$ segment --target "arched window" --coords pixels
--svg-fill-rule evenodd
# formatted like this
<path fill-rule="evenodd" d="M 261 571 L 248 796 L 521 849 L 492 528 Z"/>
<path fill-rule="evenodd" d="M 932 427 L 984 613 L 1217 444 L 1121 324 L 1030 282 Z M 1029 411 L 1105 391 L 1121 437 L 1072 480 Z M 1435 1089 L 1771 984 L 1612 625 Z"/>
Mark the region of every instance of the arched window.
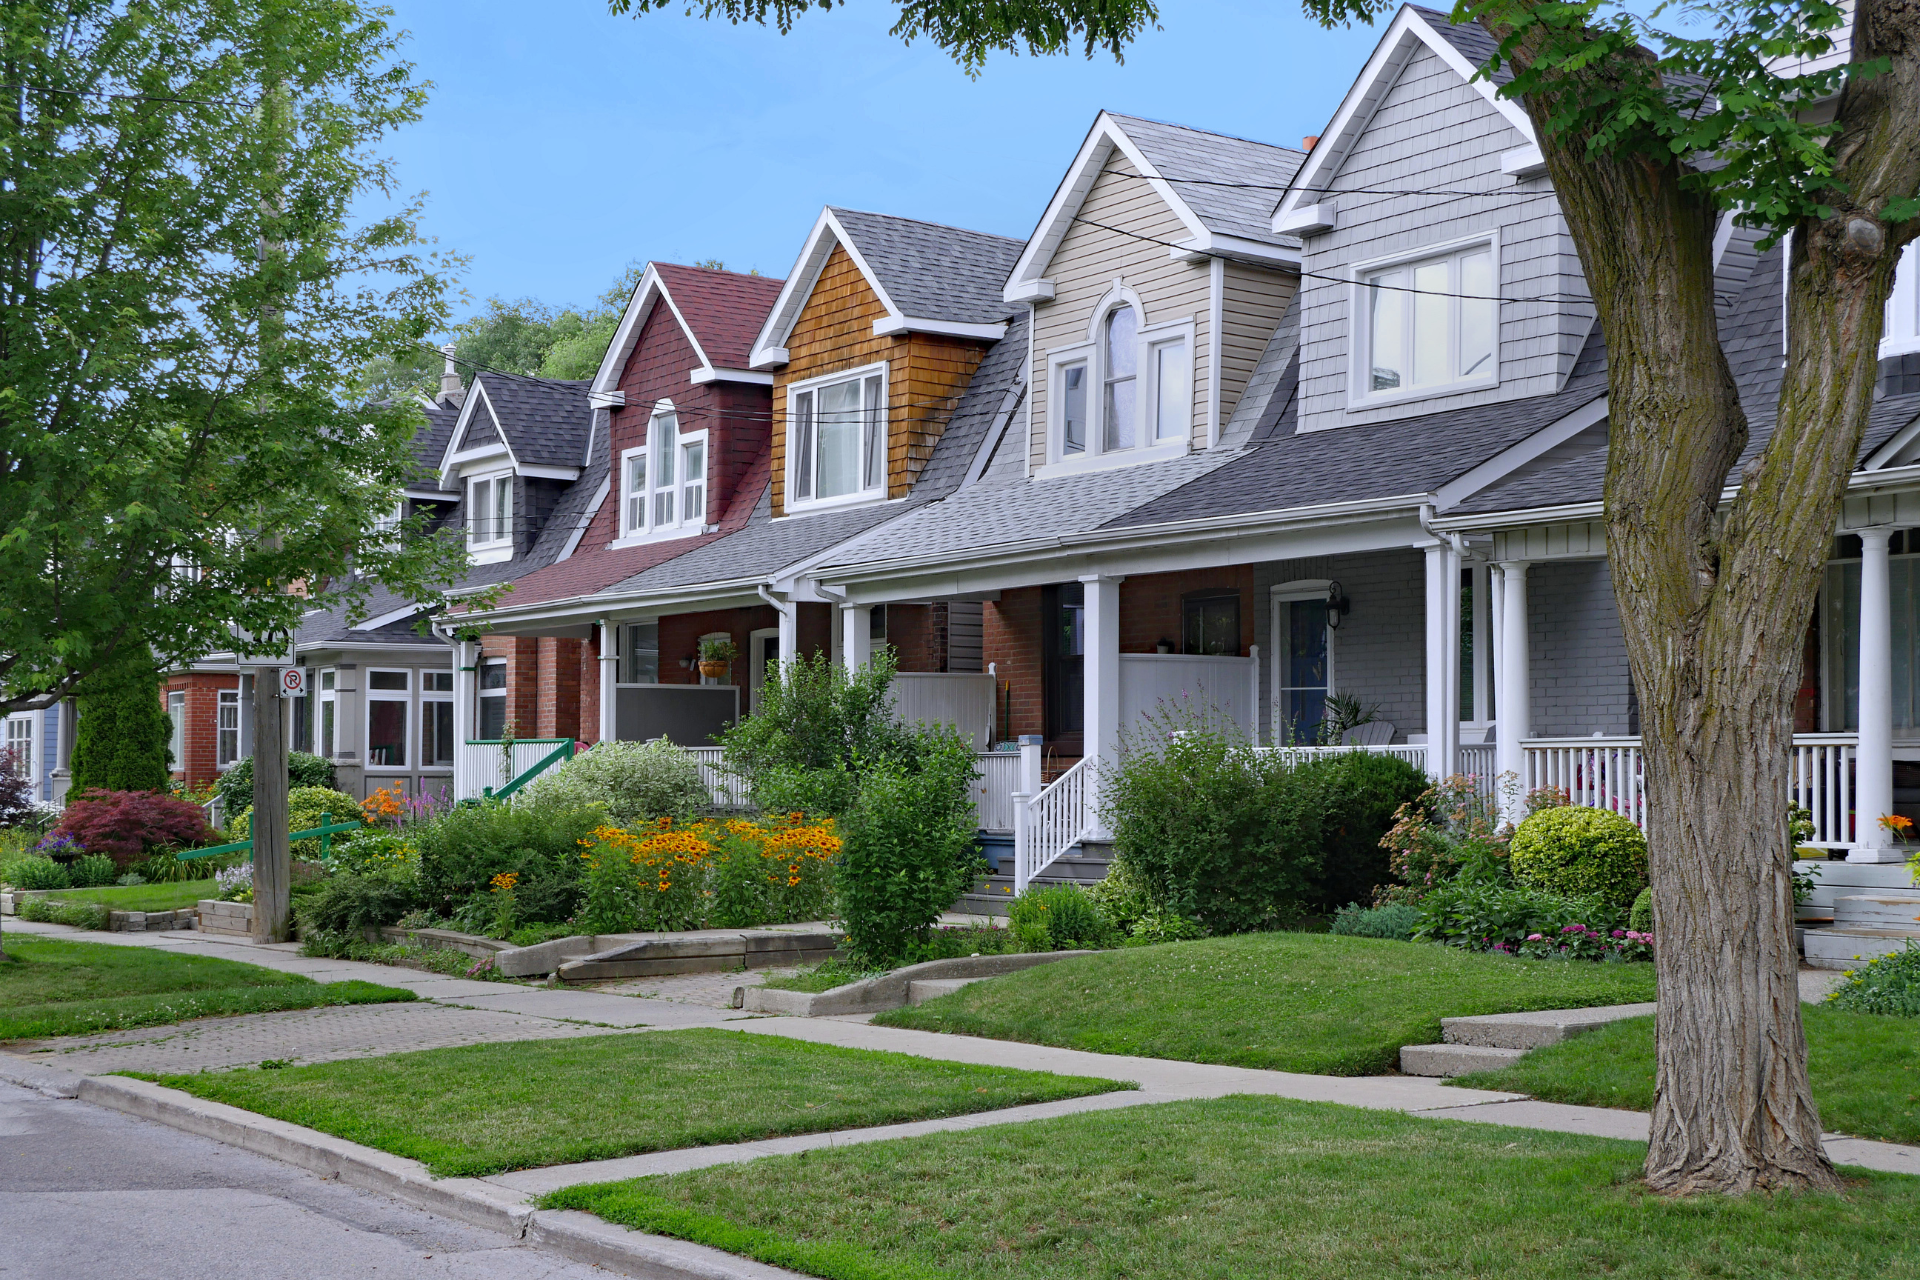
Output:
<path fill-rule="evenodd" d="M 1124 305 L 1113 309 L 1105 323 L 1103 422 L 1103 448 L 1108 451 L 1133 447 L 1135 442 L 1138 320 L 1135 309 Z"/>

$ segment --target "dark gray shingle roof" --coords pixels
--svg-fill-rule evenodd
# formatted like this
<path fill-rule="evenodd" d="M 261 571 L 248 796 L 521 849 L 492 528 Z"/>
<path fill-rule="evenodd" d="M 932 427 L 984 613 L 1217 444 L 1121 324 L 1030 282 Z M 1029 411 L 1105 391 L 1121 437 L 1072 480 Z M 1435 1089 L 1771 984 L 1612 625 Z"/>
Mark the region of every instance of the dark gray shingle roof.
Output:
<path fill-rule="evenodd" d="M 1307 155 L 1302 151 L 1147 119 L 1109 113 L 1210 231 L 1275 244 L 1298 244 L 1297 238 L 1277 236 L 1270 227 L 1273 212 Z"/>
<path fill-rule="evenodd" d="M 833 214 L 879 280 L 880 285 L 906 317 L 988 325 L 1005 321 L 1015 309 L 1001 298 L 1004 284 L 1024 246 L 1024 241 L 882 214 L 835 208 Z"/>

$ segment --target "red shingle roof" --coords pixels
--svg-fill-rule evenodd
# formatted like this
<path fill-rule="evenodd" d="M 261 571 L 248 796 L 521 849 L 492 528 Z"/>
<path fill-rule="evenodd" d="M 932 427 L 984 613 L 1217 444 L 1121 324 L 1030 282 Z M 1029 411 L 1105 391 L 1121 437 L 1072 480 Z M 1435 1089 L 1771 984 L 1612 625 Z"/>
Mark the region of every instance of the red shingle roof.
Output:
<path fill-rule="evenodd" d="M 656 262 L 654 267 L 709 360 L 716 368 L 746 369 L 751 347 L 785 282 L 780 279 Z"/>

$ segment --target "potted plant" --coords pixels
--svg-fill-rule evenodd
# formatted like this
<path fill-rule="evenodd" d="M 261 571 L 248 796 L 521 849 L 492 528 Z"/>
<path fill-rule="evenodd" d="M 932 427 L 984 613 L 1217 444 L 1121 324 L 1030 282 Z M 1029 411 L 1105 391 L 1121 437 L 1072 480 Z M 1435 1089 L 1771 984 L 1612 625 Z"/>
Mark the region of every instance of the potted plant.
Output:
<path fill-rule="evenodd" d="M 699 658 L 698 666 L 703 677 L 718 678 L 725 677 L 736 654 L 735 647 L 730 639 L 723 637 L 710 637 L 700 641 L 698 654 Z"/>

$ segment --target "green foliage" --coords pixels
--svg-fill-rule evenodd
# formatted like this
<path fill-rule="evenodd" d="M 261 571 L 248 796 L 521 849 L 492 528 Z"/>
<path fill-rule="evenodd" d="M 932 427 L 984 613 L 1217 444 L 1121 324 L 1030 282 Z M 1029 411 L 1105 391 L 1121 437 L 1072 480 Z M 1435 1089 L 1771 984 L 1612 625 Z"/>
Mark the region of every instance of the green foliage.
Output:
<path fill-rule="evenodd" d="M 69 902 L 46 898 L 22 898 L 15 908 L 21 920 L 58 923 L 81 929 L 105 930 L 109 923 L 109 908 L 101 904 L 86 902 Z"/>
<path fill-rule="evenodd" d="M 632 864 L 617 848 L 598 844 L 587 858 L 583 893 L 575 919 L 579 931 L 588 934 L 613 934 L 637 931 L 641 926 L 642 904 L 639 878 Z"/>
<path fill-rule="evenodd" d="M 120 875 L 118 864 L 110 857 L 98 854 L 89 854 L 74 861 L 69 869 L 73 888 L 91 888 L 113 885 Z"/>
<path fill-rule="evenodd" d="M 1460 879 L 1437 886 L 1420 900 L 1414 938 L 1473 950 L 1533 955 L 1554 953 L 1561 945 L 1574 946 L 1582 958 L 1650 959 L 1650 949 L 1641 937 L 1614 939 L 1610 936 L 1627 923 L 1619 906 L 1602 895 L 1570 896 L 1539 889 Z"/>
<path fill-rule="evenodd" d="M 1118 857 L 1109 866 L 1107 877 L 1084 890 L 1086 896 L 1130 946 L 1147 945 L 1198 938 L 1207 935 L 1204 927 L 1169 910 L 1155 899 L 1146 880 L 1125 857 Z"/>
<path fill-rule="evenodd" d="M 41 856 L 30 856 L 9 863 L 5 868 L 5 879 L 12 887 L 27 890 L 57 890 L 71 887 L 72 881 L 68 868 L 50 858 Z"/>
<path fill-rule="evenodd" d="M 599 806 L 612 824 L 628 828 L 662 817 L 688 819 L 711 804 L 697 764 L 687 752 L 663 739 L 646 743 L 611 741 L 601 743 L 546 774 L 527 787 L 523 793 L 529 802 L 567 808 Z"/>
<path fill-rule="evenodd" d="M 296 912 L 302 937 L 310 932 L 359 935 L 367 929 L 395 923 L 415 906 L 415 888 L 410 884 L 384 877 L 343 874 L 328 877 L 316 891 L 302 896 Z"/>
<path fill-rule="evenodd" d="M 1513 877 L 1521 885 L 1565 896 L 1598 895 L 1617 907 L 1627 907 L 1648 882 L 1646 838 L 1626 816 L 1591 807 L 1571 806 L 1539 811 L 1522 821 L 1510 841 L 1510 864 Z"/>
<path fill-rule="evenodd" d="M 332 871 L 364 876 L 376 876 L 396 881 L 411 882 L 416 878 L 418 869 L 418 852 L 411 835 L 389 829 L 363 828 L 358 831 L 343 833 L 332 841 L 327 865 Z"/>
<path fill-rule="evenodd" d="M 347 793 L 321 787 L 293 787 L 288 792 L 288 834 L 317 829 L 322 825 L 323 814 L 333 824 L 358 821 L 361 817 L 360 805 Z M 229 834 L 235 843 L 251 838 L 251 804 L 232 818 L 229 824 Z M 320 853 L 320 837 L 293 842 L 290 848 L 295 856 L 317 858 Z M 344 832 L 332 838 L 336 840 L 358 833 Z"/>
<path fill-rule="evenodd" d="M 867 770 L 912 767 L 917 743 L 912 729 L 894 719 L 890 686 L 896 669 L 891 649 L 881 649 L 867 666 L 852 674 L 823 652 L 782 663 L 763 686 L 760 712 L 736 722 L 721 736 L 728 766 L 751 781 L 754 801 L 764 810 L 839 817 L 849 811 Z"/>
<path fill-rule="evenodd" d="M 1025 949 L 1032 951 L 1100 949 L 1112 946 L 1117 941 L 1118 931 L 1087 895 L 1074 885 L 1058 885 L 1030 889 L 1009 903 L 1009 928 Z"/>
<path fill-rule="evenodd" d="M 1390 858 L 1380 842 L 1393 826 L 1401 805 L 1417 800 L 1428 787 L 1426 775 L 1404 759 L 1383 753 L 1355 751 L 1309 762 L 1298 769 L 1298 782 L 1319 789 L 1323 858 L 1312 900 L 1324 910 L 1344 902 L 1371 901 L 1377 887 L 1391 883 Z"/>
<path fill-rule="evenodd" d="M 1299 918 L 1310 898 L 1321 867 L 1321 791 L 1271 753 L 1256 753 L 1235 727 L 1180 710 L 1151 713 L 1128 738 L 1121 765 L 1103 788 L 1103 802 L 1117 851 L 1160 906 L 1217 934 L 1278 927 Z"/>
<path fill-rule="evenodd" d="M 1330 932 L 1337 935 L 1396 940 L 1411 940 L 1421 917 L 1420 909 L 1409 903 L 1394 902 L 1373 908 L 1365 908 L 1351 902 L 1337 911 L 1330 925 Z"/>
<path fill-rule="evenodd" d="M 982 860 L 974 844 L 976 819 L 970 794 L 976 773 L 971 742 L 947 726 L 923 727 L 914 736 L 914 768 L 890 759 L 867 768 L 846 819 L 836 878 L 840 914 L 846 925 L 849 948 L 860 960 L 882 966 L 928 938 L 940 914 L 951 906 L 981 869 Z"/>
<path fill-rule="evenodd" d="M 69 792 L 77 797 L 92 789 L 111 791 L 165 791 L 170 781 L 170 722 L 160 701 L 158 673 L 149 654 L 134 652 L 95 674 L 80 688 Z"/>
<path fill-rule="evenodd" d="M 1629 910 L 1628 928 L 1637 932 L 1650 933 L 1653 927 L 1652 892 L 1650 886 L 1641 890 L 1634 900 Z"/>
<path fill-rule="evenodd" d="M 1848 981 L 1828 995 L 1827 1003 L 1839 1008 L 1855 1012 L 1920 1018 L 1920 947 L 1910 940 L 1903 949 L 1877 958 L 1859 969 L 1847 971 Z"/>
<path fill-rule="evenodd" d="M 230 818 L 249 809 L 253 802 L 253 758 L 248 756 L 242 758 L 220 775 L 213 789 L 222 802 L 224 813 Z M 334 789 L 335 780 L 333 764 L 322 757 L 303 752 L 289 751 L 289 788 L 313 788 Z M 338 813 L 338 818 L 345 820 L 354 814 Z"/>
<path fill-rule="evenodd" d="M 1493 798 L 1480 793 L 1473 778 L 1456 774 L 1435 785 L 1397 811 L 1394 824 L 1380 842 L 1389 853 L 1389 867 L 1400 882 L 1374 895 L 1377 901 L 1417 901 L 1436 885 L 1459 879 L 1503 885 L 1510 882 L 1507 839 Z M 1536 793 L 1544 807 L 1551 807 L 1551 797 Z"/>
<path fill-rule="evenodd" d="M 368 409 L 351 395 L 351 374 L 370 358 L 410 347 L 443 322 L 441 262 L 424 256 L 413 207 L 361 217 L 394 183 L 380 139 L 419 117 L 425 91 L 395 54 L 403 33 L 379 10 L 356 3 L 288 4 L 275 0 L 72 0 L 0 7 L 0 60 L 16 83 L 0 132 L 8 179 L 0 306 L 0 649 L 10 663 L 0 711 L 42 693 L 65 693 L 102 667 L 150 650 L 170 661 L 232 647 L 239 633 L 277 654 L 315 599 L 280 589 L 289 582 L 330 583 L 326 604 L 359 608 L 377 584 L 430 607 L 467 566 L 459 537 L 372 537 L 413 473 L 418 408 Z M 160 788 L 151 763 L 159 748 L 139 734 L 139 777 L 87 750 L 77 751 L 78 787 Z"/>
<path fill-rule="evenodd" d="M 598 809 L 568 809 L 550 805 L 488 803 L 451 809 L 429 821 L 406 828 L 418 851 L 420 903 L 442 916 L 452 916 L 476 897 L 485 904 L 493 875 L 510 872 L 518 875 L 515 898 L 522 922 L 560 921 L 572 917 L 580 896 L 585 865 L 583 841 L 603 819 Z"/>

